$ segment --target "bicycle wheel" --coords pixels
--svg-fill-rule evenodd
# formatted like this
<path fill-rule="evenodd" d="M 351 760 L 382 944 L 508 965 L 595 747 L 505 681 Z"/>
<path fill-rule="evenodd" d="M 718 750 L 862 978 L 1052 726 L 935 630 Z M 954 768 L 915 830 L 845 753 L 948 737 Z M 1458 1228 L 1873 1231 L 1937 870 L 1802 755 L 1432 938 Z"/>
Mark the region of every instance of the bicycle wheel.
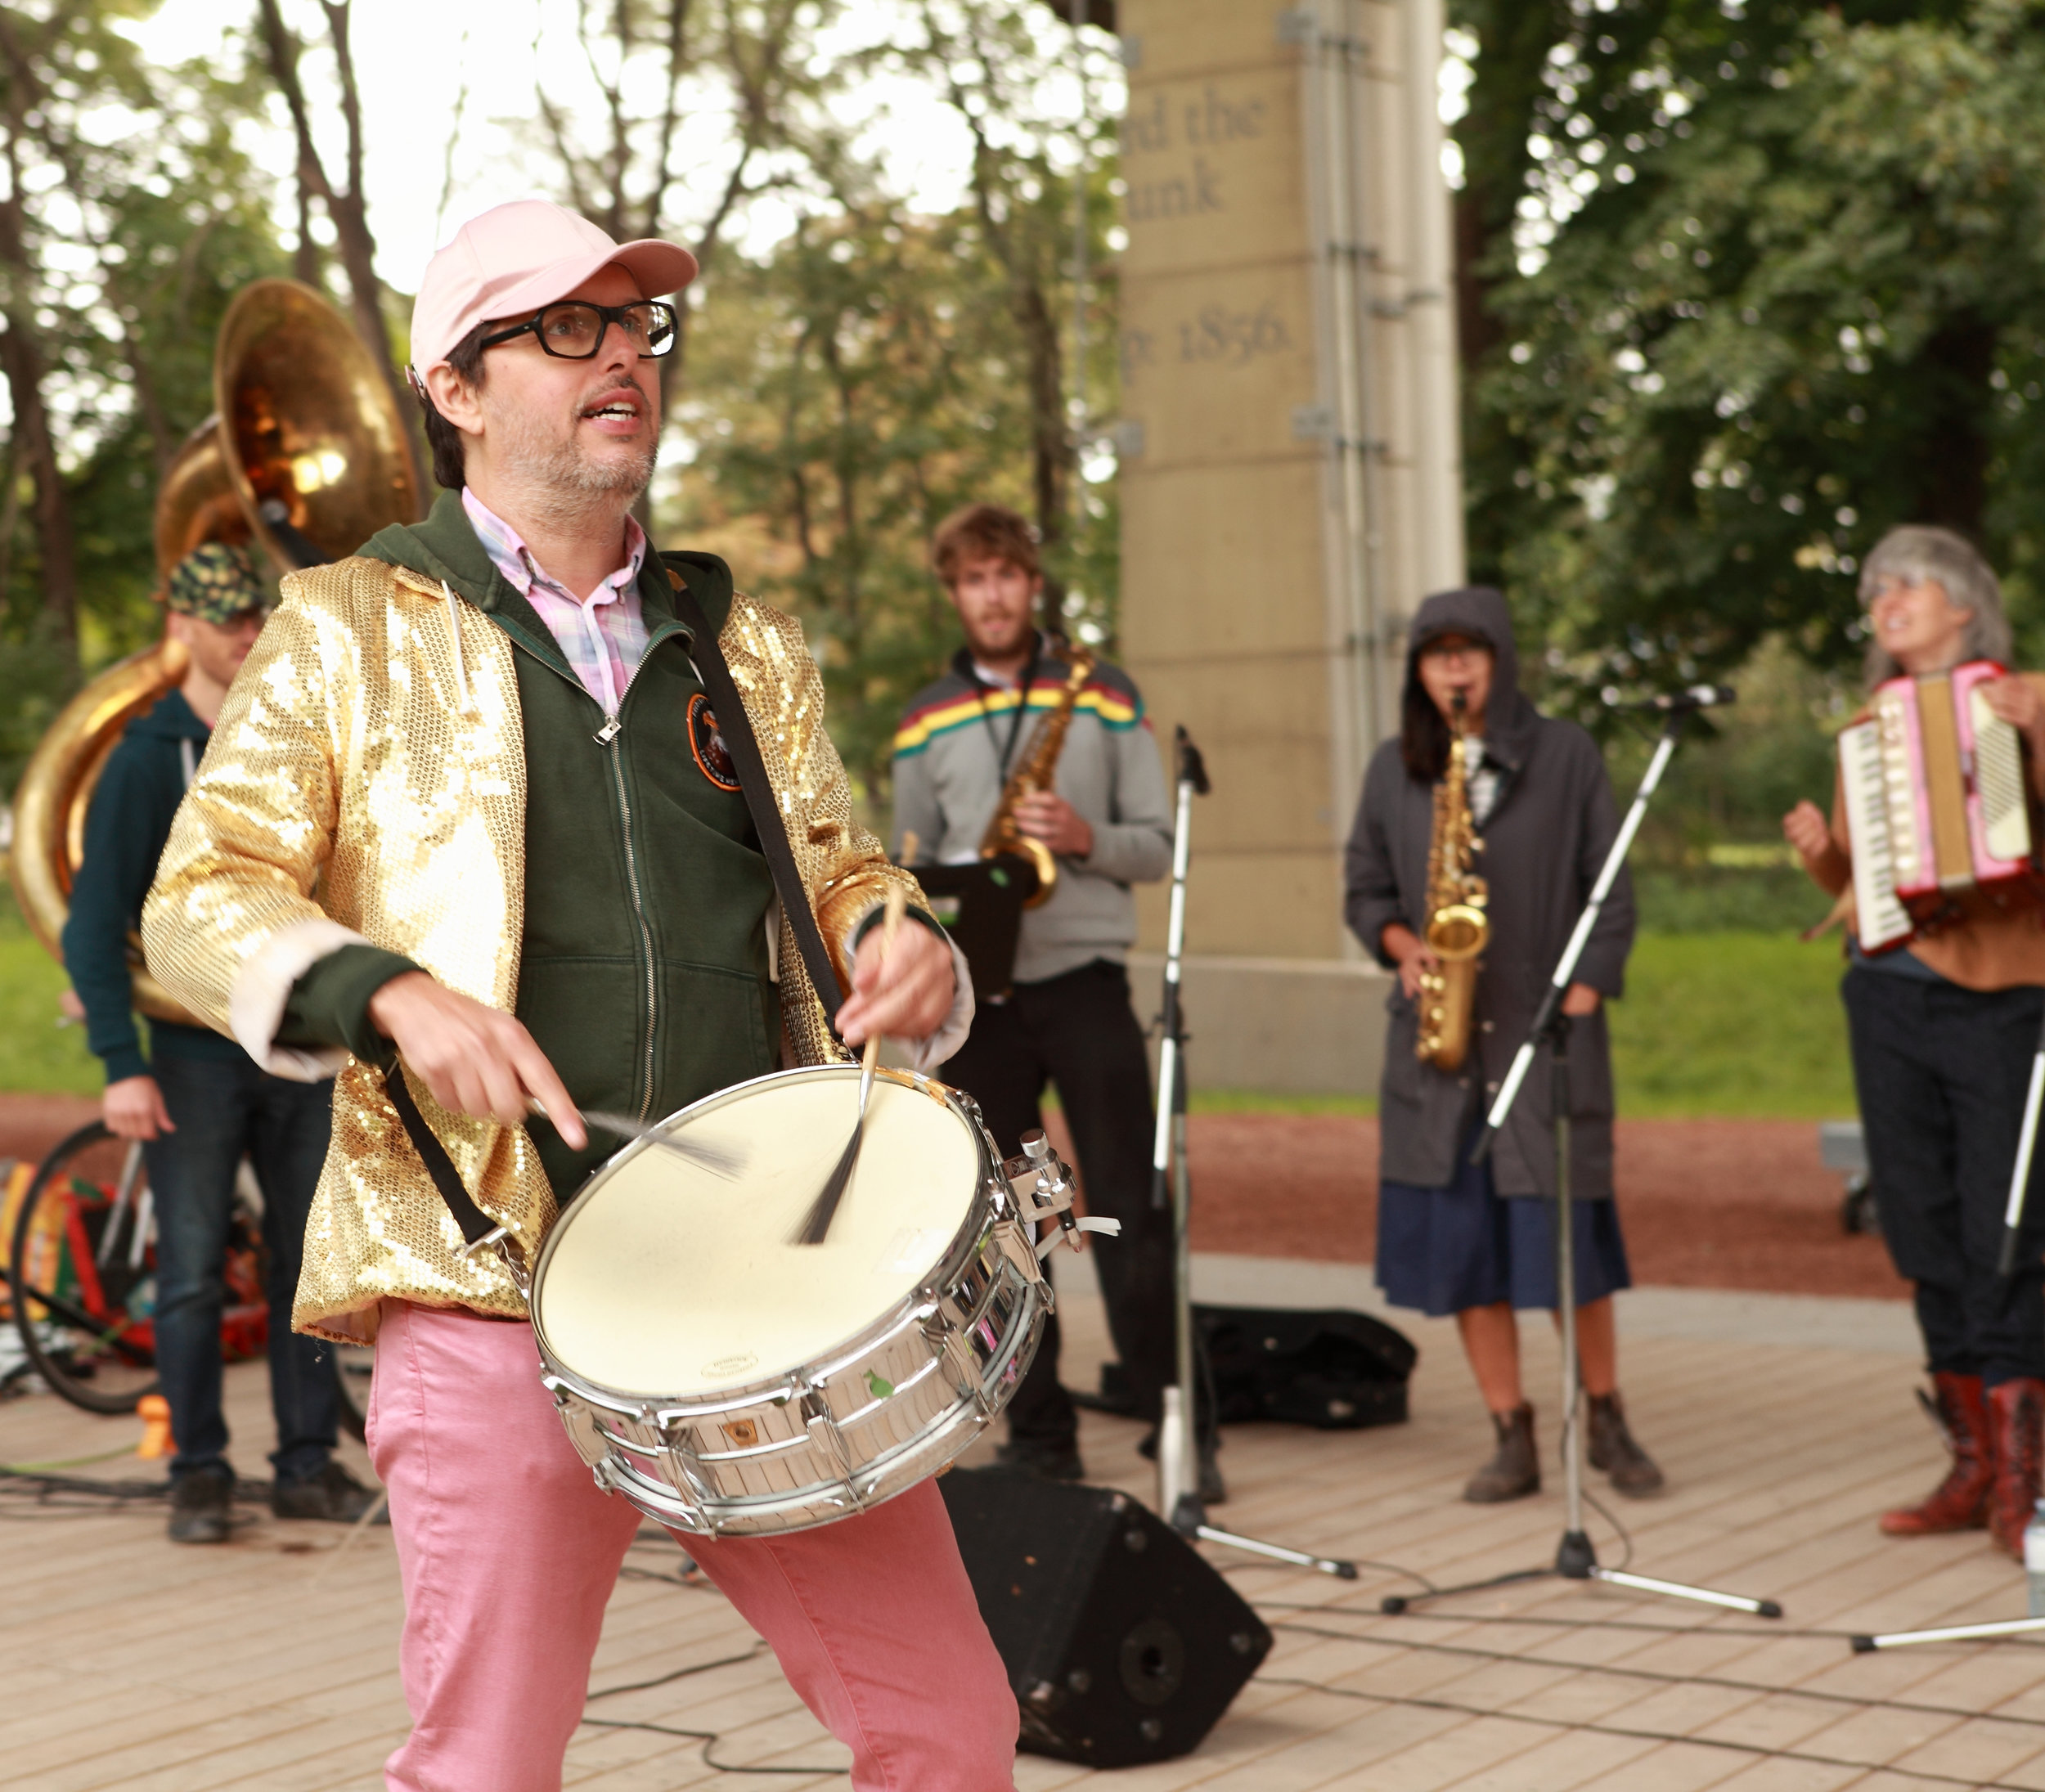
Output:
<path fill-rule="evenodd" d="M 119 1139 L 97 1121 L 65 1139 L 44 1160 L 25 1197 L 11 1239 L 7 1272 L 14 1318 L 29 1359 L 50 1389 L 84 1410 L 103 1414 L 124 1413 L 157 1388 L 151 1314 L 155 1294 L 155 1259 L 139 1146 Z"/>

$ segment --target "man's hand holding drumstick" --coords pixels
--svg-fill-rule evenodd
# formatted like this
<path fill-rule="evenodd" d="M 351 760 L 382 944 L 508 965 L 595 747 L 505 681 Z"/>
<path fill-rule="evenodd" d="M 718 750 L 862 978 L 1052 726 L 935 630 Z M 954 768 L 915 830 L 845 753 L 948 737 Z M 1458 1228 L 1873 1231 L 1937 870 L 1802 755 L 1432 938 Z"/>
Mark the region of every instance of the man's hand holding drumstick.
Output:
<path fill-rule="evenodd" d="M 580 1150 L 587 1141 L 578 1110 L 543 1053 L 517 1018 L 447 988 L 424 972 L 413 972 L 390 980 L 371 999 L 368 1014 L 443 1108 L 513 1126 L 524 1122 L 532 1101 L 539 1103 L 570 1148 Z M 876 927 L 859 945 L 854 959 L 852 990 L 838 1013 L 839 1033 L 849 1045 L 861 1045 L 873 1033 L 918 1040 L 933 1032 L 950 1013 L 955 995 L 953 959 L 948 945 L 930 928 L 913 924 L 898 930 L 891 948 Z"/>

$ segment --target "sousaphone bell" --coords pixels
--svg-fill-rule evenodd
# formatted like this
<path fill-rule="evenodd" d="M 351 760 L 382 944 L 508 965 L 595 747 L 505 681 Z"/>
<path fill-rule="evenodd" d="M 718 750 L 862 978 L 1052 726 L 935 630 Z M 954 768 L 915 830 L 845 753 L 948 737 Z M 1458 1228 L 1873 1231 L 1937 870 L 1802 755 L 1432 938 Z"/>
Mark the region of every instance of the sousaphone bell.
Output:
<path fill-rule="evenodd" d="M 154 548 L 160 583 L 186 555 L 207 541 L 258 541 L 281 572 L 348 555 L 381 528 L 416 518 L 416 472 L 403 422 L 373 357 L 337 309 L 310 287 L 274 278 L 245 286 L 231 304 L 218 338 L 213 372 L 216 411 L 190 434 L 164 474 L 154 510 Z M 35 937 L 56 958 L 82 852 L 85 819 L 99 775 L 128 723 L 182 680 L 190 662 L 185 648 L 166 637 L 91 679 L 64 707 L 33 754 L 15 794 L 9 869 L 16 898 Z M 199 1024 L 151 977 L 131 934 L 134 1006 L 146 1017 L 187 1025 Z"/>

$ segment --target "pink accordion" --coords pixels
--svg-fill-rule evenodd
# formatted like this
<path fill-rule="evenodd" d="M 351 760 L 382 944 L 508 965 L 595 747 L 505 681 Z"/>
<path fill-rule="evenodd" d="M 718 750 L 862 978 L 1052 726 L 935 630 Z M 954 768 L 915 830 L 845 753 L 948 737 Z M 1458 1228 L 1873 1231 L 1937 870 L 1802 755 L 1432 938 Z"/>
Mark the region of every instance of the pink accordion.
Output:
<path fill-rule="evenodd" d="M 1980 687 L 2006 675 L 2001 665 L 1980 659 L 1930 677 L 1897 677 L 1877 687 L 1868 716 L 1843 730 L 1838 738 L 1845 811 L 1851 848 L 1858 941 L 1868 954 L 1899 948 L 1950 917 L 1953 897 L 1966 891 L 1986 891 L 2013 906 L 2032 906 L 2042 898 L 2033 863 L 2034 841 L 2023 757 L 2017 730 L 1991 711 Z"/>

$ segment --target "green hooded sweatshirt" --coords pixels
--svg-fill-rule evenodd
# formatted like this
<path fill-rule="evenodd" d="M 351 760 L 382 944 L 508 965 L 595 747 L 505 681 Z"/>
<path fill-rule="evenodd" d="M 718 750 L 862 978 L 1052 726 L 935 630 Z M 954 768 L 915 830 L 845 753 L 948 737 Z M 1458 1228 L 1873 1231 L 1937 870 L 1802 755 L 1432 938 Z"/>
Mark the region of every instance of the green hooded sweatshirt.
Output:
<path fill-rule="evenodd" d="M 528 784 L 524 918 L 515 1010 L 579 1106 L 654 1119 L 775 1067 L 781 1022 L 765 936 L 773 881 L 741 793 L 713 779 L 691 746 L 690 700 L 706 695 L 690 659 L 690 630 L 676 618 L 669 570 L 687 582 L 714 630 L 729 615 L 733 589 L 729 568 L 715 556 L 690 553 L 648 554 L 637 586 L 649 644 L 611 725 L 530 604 L 501 577 L 468 520 L 458 493 L 442 495 L 425 523 L 382 530 L 361 553 L 447 585 L 503 631 L 514 647 Z M 294 988 L 277 1039 L 284 1044 L 339 1044 L 366 1062 L 388 1065 L 393 1050 L 367 1017 L 368 1000 L 385 981 L 416 966 L 377 947 L 348 946 L 316 964 Z M 619 1142 L 599 1136 L 578 1153 L 537 1118 L 529 1128 L 556 1195 L 564 1200 Z"/>

